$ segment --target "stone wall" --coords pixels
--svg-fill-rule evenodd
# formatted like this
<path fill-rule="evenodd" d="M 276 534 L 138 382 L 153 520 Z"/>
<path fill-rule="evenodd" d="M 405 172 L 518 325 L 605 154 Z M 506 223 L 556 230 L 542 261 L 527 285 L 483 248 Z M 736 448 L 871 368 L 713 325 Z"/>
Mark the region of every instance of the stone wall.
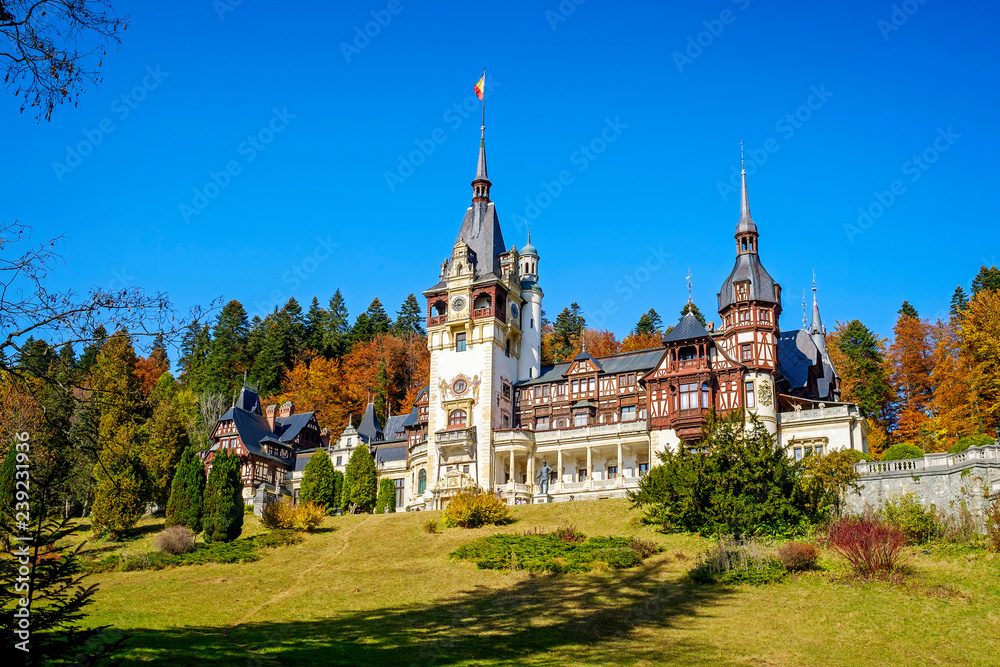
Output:
<path fill-rule="evenodd" d="M 948 514 L 957 514 L 964 505 L 977 519 L 982 517 L 983 510 L 992 502 L 1000 498 L 1000 444 L 981 447 L 973 447 L 961 454 L 934 454 L 918 459 L 874 463 L 864 462 L 858 464 L 860 493 L 849 493 L 845 504 L 848 512 L 859 513 L 867 507 L 878 508 L 887 500 L 909 493 L 914 493 L 925 507 L 934 506 Z"/>

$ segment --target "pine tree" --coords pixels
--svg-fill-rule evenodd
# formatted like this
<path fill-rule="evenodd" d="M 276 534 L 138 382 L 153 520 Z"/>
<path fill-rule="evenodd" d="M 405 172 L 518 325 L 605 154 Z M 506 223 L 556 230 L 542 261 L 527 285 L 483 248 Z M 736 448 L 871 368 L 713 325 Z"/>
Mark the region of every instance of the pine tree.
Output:
<path fill-rule="evenodd" d="M 344 474 L 338 470 L 334 470 L 333 473 L 334 488 L 333 497 L 333 503 L 332 507 L 343 507 L 342 499 L 344 484 Z"/>
<path fill-rule="evenodd" d="M 366 444 L 362 443 L 357 446 L 352 454 L 347 466 L 343 491 L 341 500 L 344 508 L 354 513 L 371 512 L 376 500 L 377 482 L 377 474 L 374 459 Z"/>
<path fill-rule="evenodd" d="M 315 354 L 326 357 L 330 356 L 326 347 L 326 342 L 325 338 L 328 325 L 329 315 L 326 310 L 320 307 L 318 298 L 314 296 L 311 303 L 305 318 L 305 331 L 307 348 Z"/>
<path fill-rule="evenodd" d="M 642 315 L 631 333 L 638 336 L 654 334 L 658 334 L 662 328 L 662 319 L 652 307 L 648 312 Z"/>
<path fill-rule="evenodd" d="M 186 526 L 196 533 L 201 532 L 203 503 L 206 482 L 203 462 L 194 449 L 189 447 L 183 454 L 172 481 L 170 495 L 166 511 L 166 526 L 179 525 Z"/>
<path fill-rule="evenodd" d="M 279 313 L 286 329 L 285 338 L 285 352 L 283 360 L 285 368 L 289 370 L 296 364 L 305 361 L 305 353 L 308 347 L 307 334 L 307 326 L 303 316 L 301 307 L 295 298 L 291 296 Z"/>
<path fill-rule="evenodd" d="M 392 323 L 378 298 L 374 298 L 367 311 L 359 315 L 350 333 L 351 349 L 358 343 L 367 343 L 377 336 L 390 333 L 392 329 Z"/>
<path fill-rule="evenodd" d="M 697 320 L 702 326 L 706 326 L 706 319 L 697 306 L 692 301 L 688 301 L 682 309 L 680 315 L 680 319 L 683 319 L 687 314 L 689 312 L 693 313 Z"/>
<path fill-rule="evenodd" d="M 987 267 L 983 265 L 972 283 L 972 296 L 975 297 L 982 291 L 987 290 L 1000 290 L 1000 270 L 995 266 Z"/>
<path fill-rule="evenodd" d="M 204 535 L 206 542 L 231 542 L 241 535 L 244 516 L 244 503 L 242 495 L 243 486 L 240 474 L 241 463 L 238 455 L 227 450 L 219 450 L 215 454 L 205 488 L 203 507 L 203 521 Z"/>
<path fill-rule="evenodd" d="M 830 348 L 835 367 L 839 370 L 842 379 L 841 400 L 857 403 L 865 416 L 872 418 L 884 428 L 890 431 L 895 422 L 892 406 L 893 392 L 889 379 L 884 356 L 885 342 L 858 320 L 854 320 L 848 323 L 839 325 L 832 335 Z"/>
<path fill-rule="evenodd" d="M 575 348 L 581 337 L 585 326 L 585 321 L 578 303 L 574 302 L 559 314 L 554 325 L 551 344 L 553 353 L 557 361 L 565 361 Z"/>
<path fill-rule="evenodd" d="M 915 307 L 906 300 L 904 300 L 898 312 L 898 315 L 907 317 L 912 318 L 919 318 L 919 314 Z"/>
<path fill-rule="evenodd" d="M 394 332 L 397 337 L 405 339 L 413 335 L 421 337 L 425 336 L 425 331 L 423 327 L 424 319 L 424 314 L 415 296 L 411 292 L 398 310 L 398 316 L 394 326 Z"/>
<path fill-rule="evenodd" d="M 378 495 L 374 510 L 375 514 L 391 513 L 396 511 L 395 494 L 395 489 L 393 480 L 386 478 L 379 481 L 378 491 Z"/>
<path fill-rule="evenodd" d="M 84 348 L 79 361 L 79 368 L 84 374 L 89 373 L 96 361 L 98 353 L 106 340 L 108 335 L 104 325 L 98 325 L 93 331 L 91 335 L 93 342 Z"/>
<path fill-rule="evenodd" d="M 262 396 L 277 394 L 281 389 L 285 374 L 285 358 L 287 353 L 288 335 L 288 320 L 277 311 L 265 317 L 258 329 L 260 340 L 260 348 L 256 353 L 250 373 L 252 380 L 257 383 L 259 391 Z"/>
<path fill-rule="evenodd" d="M 327 352 L 328 358 L 339 358 L 349 351 L 348 342 L 350 330 L 349 314 L 343 296 L 338 288 L 329 301 L 327 310 L 328 316 L 324 337 L 324 347 Z"/>
<path fill-rule="evenodd" d="M 180 381 L 195 392 L 200 392 L 204 385 L 206 371 L 208 350 L 210 342 L 210 333 L 207 325 L 203 325 L 195 318 L 187 328 L 182 338 L 178 363 L 180 371 Z"/>
<path fill-rule="evenodd" d="M 299 495 L 300 502 L 311 501 L 321 505 L 329 510 L 335 506 L 336 484 L 334 470 L 329 457 L 325 450 L 317 449 L 310 458 L 304 469 Z"/>
<path fill-rule="evenodd" d="M 212 339 L 208 346 L 208 351 L 206 361 L 204 389 L 209 392 L 220 394 L 228 398 L 234 397 L 241 386 L 247 363 L 246 353 L 248 340 L 248 329 L 246 313 L 240 301 L 232 300 L 221 311 L 212 332 Z"/>
<path fill-rule="evenodd" d="M 966 294 L 961 286 L 957 286 L 955 290 L 951 301 L 950 314 L 953 318 L 959 316 L 960 312 L 967 307 L 968 300 Z"/>

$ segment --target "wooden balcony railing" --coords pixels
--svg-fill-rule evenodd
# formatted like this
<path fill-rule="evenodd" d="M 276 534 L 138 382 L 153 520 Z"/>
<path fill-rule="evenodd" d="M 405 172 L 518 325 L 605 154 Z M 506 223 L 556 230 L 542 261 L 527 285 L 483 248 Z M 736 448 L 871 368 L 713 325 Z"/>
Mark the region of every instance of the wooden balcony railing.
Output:
<path fill-rule="evenodd" d="M 492 307 L 487 307 L 485 308 L 479 308 L 473 310 L 473 319 L 491 317 L 493 312 Z"/>
<path fill-rule="evenodd" d="M 428 326 L 430 327 L 439 325 L 443 324 L 447 322 L 448 318 L 447 314 L 442 315 L 428 317 Z"/>

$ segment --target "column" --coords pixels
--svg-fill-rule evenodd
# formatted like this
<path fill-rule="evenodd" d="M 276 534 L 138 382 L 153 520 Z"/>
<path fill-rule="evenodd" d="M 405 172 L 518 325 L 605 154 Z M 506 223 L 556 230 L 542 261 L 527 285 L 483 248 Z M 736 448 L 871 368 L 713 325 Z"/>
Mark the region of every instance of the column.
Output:
<path fill-rule="evenodd" d="M 624 486 L 624 481 L 623 476 L 624 476 L 622 442 L 619 439 L 617 446 L 617 473 L 616 486 Z"/>
<path fill-rule="evenodd" d="M 592 488 L 593 477 L 592 450 L 590 445 L 588 443 L 586 452 L 587 452 L 586 464 L 588 488 Z"/>
<path fill-rule="evenodd" d="M 563 485 L 563 453 L 561 447 L 559 447 L 557 455 L 557 478 L 558 488 L 561 492 Z"/>
<path fill-rule="evenodd" d="M 513 447 L 510 452 L 509 463 L 509 479 L 510 483 L 515 483 L 515 469 L 514 452 Z"/>
<path fill-rule="evenodd" d="M 530 495 L 534 495 L 535 491 L 534 485 L 535 481 L 534 477 L 535 471 L 535 458 L 534 454 L 530 454 L 526 463 L 527 483 Z"/>

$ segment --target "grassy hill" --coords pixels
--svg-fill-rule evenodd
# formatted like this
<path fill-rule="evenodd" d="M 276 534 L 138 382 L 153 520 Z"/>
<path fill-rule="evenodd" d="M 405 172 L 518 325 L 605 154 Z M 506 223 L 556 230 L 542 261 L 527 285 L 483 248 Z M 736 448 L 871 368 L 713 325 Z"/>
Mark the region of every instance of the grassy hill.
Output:
<path fill-rule="evenodd" d="M 434 513 L 331 517 L 301 544 L 275 549 L 256 563 L 209 565 L 94 575 L 101 588 L 87 623 L 120 627 L 129 635 L 125 665 L 161 663 L 211 665 L 819 665 L 1000 665 L 1000 558 L 958 551 L 925 555 L 915 548 L 909 559 L 912 571 L 905 584 L 858 584 L 838 580 L 842 565 L 828 553 L 821 562 L 827 571 L 792 576 L 783 583 L 758 588 L 696 585 L 683 578 L 705 541 L 695 536 L 662 535 L 639 525 L 625 501 L 598 501 L 516 507 L 516 523 L 505 527 L 426 533 L 422 526 Z M 571 523 L 588 535 L 638 535 L 660 542 L 666 549 L 636 569 L 560 576 L 480 570 L 468 562 L 451 561 L 448 554 L 463 543 L 490 533 L 554 528 Z M 130 545 L 94 545 L 105 550 L 142 550 L 156 526 L 148 521 L 147 535 Z M 255 519 L 248 521 L 248 532 L 260 530 Z"/>

